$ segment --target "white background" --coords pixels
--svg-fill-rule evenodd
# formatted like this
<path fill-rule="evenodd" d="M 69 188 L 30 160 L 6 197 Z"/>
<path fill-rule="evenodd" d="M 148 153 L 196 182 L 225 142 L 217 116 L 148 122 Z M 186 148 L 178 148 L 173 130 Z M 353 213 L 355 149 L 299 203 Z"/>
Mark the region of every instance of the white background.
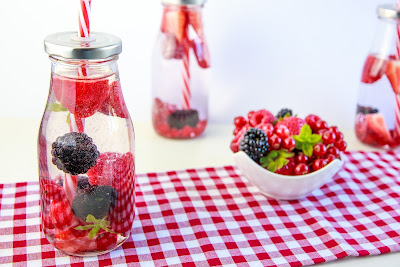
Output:
<path fill-rule="evenodd" d="M 383 0 L 236 0 L 209 0 L 204 7 L 205 30 L 211 53 L 212 63 L 212 85 L 210 99 L 210 120 L 214 123 L 231 123 L 234 116 L 244 114 L 253 109 L 268 108 L 275 114 L 281 107 L 290 107 L 301 116 L 310 113 L 319 114 L 331 124 L 336 124 L 343 128 L 352 128 L 358 87 L 363 63 L 371 44 L 377 24 L 375 9 L 378 4 L 387 3 Z M 43 38 L 50 33 L 77 29 L 78 0 L 24 0 L 12 1 L 0 0 L 0 24 L 2 35 L 0 45 L 1 57 L 0 72 L 1 78 L 0 117 L 41 117 L 47 98 L 51 63 L 43 49 Z M 162 8 L 159 0 L 92 0 L 91 30 L 115 34 L 123 39 L 123 51 L 120 57 L 119 66 L 125 99 L 134 121 L 150 121 L 151 85 L 150 59 L 159 28 Z"/>

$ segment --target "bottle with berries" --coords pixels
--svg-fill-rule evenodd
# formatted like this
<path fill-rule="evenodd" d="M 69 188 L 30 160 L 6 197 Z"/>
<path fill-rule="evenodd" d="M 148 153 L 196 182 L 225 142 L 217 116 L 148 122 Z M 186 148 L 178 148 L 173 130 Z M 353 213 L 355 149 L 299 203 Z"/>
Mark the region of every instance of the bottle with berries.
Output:
<path fill-rule="evenodd" d="M 121 50 L 121 40 L 115 36 L 103 33 L 92 33 L 90 38 L 82 39 L 72 32 L 64 32 L 46 36 L 44 43 L 51 62 L 51 74 L 49 94 L 38 136 L 39 177 L 40 183 L 42 229 L 47 239 L 58 249 L 70 255 L 82 256 L 103 254 L 118 247 L 129 237 L 135 214 L 135 174 L 134 129 L 122 93 L 117 64 L 117 60 Z"/>
<path fill-rule="evenodd" d="M 162 0 L 163 8 L 163 13 L 159 36 L 154 49 L 152 67 L 152 120 L 155 131 L 162 136 L 170 138 L 181 139 L 193 138 L 198 136 L 205 130 L 208 119 L 208 74 L 210 66 L 210 58 L 203 28 L 202 9 L 206 0 Z"/>
<path fill-rule="evenodd" d="M 379 19 L 379 23 L 373 44 L 365 61 L 362 73 L 357 105 L 355 127 L 355 133 L 358 139 L 363 143 L 372 146 L 387 149 L 392 149 L 400 146 L 400 30 L 399 11 L 394 5 L 382 5 L 377 7 L 377 14 Z"/>

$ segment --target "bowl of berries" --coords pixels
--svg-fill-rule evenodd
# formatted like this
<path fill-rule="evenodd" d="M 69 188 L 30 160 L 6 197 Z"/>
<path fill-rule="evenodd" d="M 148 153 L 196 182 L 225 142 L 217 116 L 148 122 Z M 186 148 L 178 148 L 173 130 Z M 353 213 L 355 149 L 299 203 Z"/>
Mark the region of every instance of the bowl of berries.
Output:
<path fill-rule="evenodd" d="M 336 126 L 330 126 L 317 115 L 309 115 L 303 119 L 292 115 L 292 111 L 288 109 L 282 109 L 275 117 L 270 111 L 264 109 L 256 111 L 249 111 L 247 118 L 239 116 L 234 119 L 235 128 L 233 133 L 235 137 L 231 143 L 231 149 L 234 153 L 234 160 L 240 172 L 266 196 L 277 199 L 289 200 L 303 198 L 329 181 L 342 167 L 344 162 L 341 158 L 341 153 L 346 150 L 347 146 L 343 135 Z"/>

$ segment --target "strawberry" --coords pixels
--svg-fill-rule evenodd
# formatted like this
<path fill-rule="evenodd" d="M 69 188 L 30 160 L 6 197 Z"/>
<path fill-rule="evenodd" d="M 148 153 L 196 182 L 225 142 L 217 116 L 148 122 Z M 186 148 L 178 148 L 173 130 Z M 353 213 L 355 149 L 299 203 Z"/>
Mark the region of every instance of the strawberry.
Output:
<path fill-rule="evenodd" d="M 259 110 L 250 115 L 249 116 L 249 121 L 250 125 L 254 127 L 255 126 L 261 123 L 273 123 L 276 119 L 274 115 L 270 112 L 268 110 L 262 109 L 260 110 Z"/>
<path fill-rule="evenodd" d="M 375 57 L 371 55 L 369 55 L 366 60 L 364 66 L 361 81 L 365 83 L 373 83 L 380 79 L 382 77 L 385 72 L 386 66 L 386 60 Z"/>
<path fill-rule="evenodd" d="M 389 60 L 386 67 L 386 74 L 391 84 L 393 90 L 395 94 L 399 94 L 400 92 L 400 63 L 397 61 L 393 60 Z"/>
<path fill-rule="evenodd" d="M 191 43 L 191 46 L 193 50 L 199 66 L 205 69 L 210 67 L 210 57 L 208 47 L 206 43 L 202 40 L 197 38 L 198 39 L 194 39 Z"/>
<path fill-rule="evenodd" d="M 129 118 L 129 114 L 124 100 L 121 88 L 121 85 L 119 81 L 114 81 L 111 86 L 110 88 L 110 92 L 108 98 L 105 99 L 101 106 L 99 110 L 102 113 L 106 115 L 116 116 L 122 118 Z"/>
<path fill-rule="evenodd" d="M 289 129 L 290 135 L 290 136 L 297 135 L 299 134 L 303 125 L 307 123 L 302 119 L 292 116 L 290 117 L 286 117 L 281 121 L 279 121 L 275 126 L 277 129 L 280 125 L 284 125 Z"/>
<path fill-rule="evenodd" d="M 76 79 L 67 78 L 56 75 L 52 77 L 52 88 L 58 102 L 79 118 L 85 118 L 91 116 L 99 109 L 103 102 L 108 96 L 110 90 L 107 78 L 94 80 L 84 79 L 80 80 Z"/>
<path fill-rule="evenodd" d="M 363 141 L 368 144 L 376 146 L 383 146 L 392 143 L 392 139 L 383 117 L 382 115 L 378 113 L 373 113 L 375 114 L 369 114 L 365 115 L 365 121 L 367 129 L 365 132 L 366 134 L 363 139 L 360 139 Z"/>

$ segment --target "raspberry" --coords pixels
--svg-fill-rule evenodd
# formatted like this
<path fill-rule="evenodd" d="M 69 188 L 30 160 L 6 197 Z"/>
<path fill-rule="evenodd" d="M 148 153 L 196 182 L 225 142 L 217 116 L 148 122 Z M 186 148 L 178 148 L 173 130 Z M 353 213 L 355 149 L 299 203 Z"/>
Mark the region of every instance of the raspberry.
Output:
<path fill-rule="evenodd" d="M 282 125 L 286 126 L 289 130 L 290 134 L 290 136 L 294 135 L 298 135 L 300 133 L 302 126 L 306 123 L 304 120 L 297 117 L 291 116 L 293 117 L 286 117 L 281 121 L 280 121 L 274 126 L 277 128 L 281 125 Z"/>
<path fill-rule="evenodd" d="M 71 132 L 57 138 L 55 142 L 53 142 L 51 152 L 53 157 L 52 161 L 57 167 L 59 169 L 65 172 L 74 175 L 85 173 L 92 167 L 96 165 L 96 161 L 100 154 L 95 144 L 92 143 L 92 139 L 84 133 Z"/>
<path fill-rule="evenodd" d="M 275 121 L 276 119 L 272 113 L 267 110 L 263 109 L 262 109 L 253 113 L 251 117 L 249 117 L 249 121 L 250 125 L 254 127 L 255 126 L 261 123 L 271 123 Z"/>
<path fill-rule="evenodd" d="M 69 203 L 67 199 L 63 198 L 65 199 L 58 201 L 53 201 L 50 206 L 50 216 L 55 227 L 61 230 L 66 230 L 64 229 L 70 228 L 77 224 L 77 222 L 74 216 L 74 212 L 73 212 Z"/>
<path fill-rule="evenodd" d="M 168 124 L 171 128 L 175 128 L 179 130 L 183 128 L 187 125 L 191 127 L 196 127 L 199 121 L 199 118 L 197 110 L 193 110 L 192 109 L 188 110 L 176 110 L 169 115 L 168 120 Z"/>
<path fill-rule="evenodd" d="M 268 138 L 264 132 L 262 130 L 254 128 L 250 128 L 250 129 L 246 131 L 243 138 L 240 143 L 239 150 L 243 151 L 252 159 L 257 162 L 259 161 L 261 157 L 265 156 L 268 150 L 269 145 L 268 144 Z"/>

